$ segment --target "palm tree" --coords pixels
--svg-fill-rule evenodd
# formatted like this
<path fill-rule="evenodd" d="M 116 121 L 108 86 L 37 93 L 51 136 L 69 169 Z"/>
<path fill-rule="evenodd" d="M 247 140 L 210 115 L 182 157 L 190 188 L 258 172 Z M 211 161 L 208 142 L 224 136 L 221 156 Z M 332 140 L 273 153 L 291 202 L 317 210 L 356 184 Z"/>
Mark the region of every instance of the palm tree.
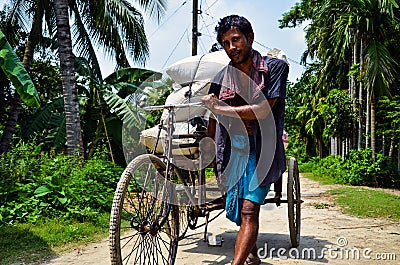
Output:
<path fill-rule="evenodd" d="M 393 82 L 398 64 L 386 47 L 389 33 L 398 27 L 400 22 L 395 10 L 399 8 L 396 0 L 356 0 L 352 1 L 338 0 L 322 1 L 304 0 L 289 11 L 281 21 L 281 27 L 295 26 L 306 19 L 312 19 L 311 23 L 306 30 L 306 37 L 308 44 L 306 55 L 319 59 L 323 64 L 319 73 L 319 83 L 330 90 L 336 86 L 340 88 L 345 87 L 346 78 L 349 71 L 349 65 L 353 64 L 349 55 L 355 46 L 361 47 L 358 53 L 360 57 L 358 62 L 362 62 L 360 77 L 367 90 L 367 98 L 371 103 L 367 105 L 371 117 L 366 118 L 371 121 L 371 147 L 375 156 L 375 106 L 376 98 L 383 94 L 387 94 L 389 86 Z"/>
<path fill-rule="evenodd" d="M 132 50 L 131 52 L 134 56 L 134 60 L 143 62 L 148 54 L 147 42 L 143 27 L 143 21 L 139 12 L 131 5 L 125 1 L 106 0 L 104 1 L 81 1 L 83 9 L 94 17 L 87 20 L 89 28 L 94 31 L 92 36 L 98 36 L 97 40 L 101 43 L 108 49 L 114 46 L 118 65 L 125 67 L 129 65 L 124 52 L 124 43 L 128 44 Z M 66 118 L 67 140 L 67 152 L 72 155 L 78 150 L 83 154 L 83 146 L 80 123 L 79 112 L 79 106 L 76 87 L 75 87 L 72 45 L 70 30 L 68 11 L 68 0 L 55 0 L 54 5 L 56 11 L 57 25 L 57 34 L 59 46 L 60 66 L 62 75 L 64 96 L 64 102 Z M 138 1 L 145 8 L 149 7 L 155 10 L 154 7 L 159 1 Z M 76 11 L 76 1 L 70 8 Z M 89 53 L 89 57 L 93 59 L 96 57 Z M 122 37 L 119 33 L 122 27 Z M 79 33 L 85 32 L 80 29 Z M 121 23 L 125 21 L 128 25 Z M 164 3 L 164 0 L 159 2 Z M 85 49 L 81 49 L 85 52 Z"/>
<path fill-rule="evenodd" d="M 97 76 L 101 78 L 101 74 L 92 43 L 99 44 L 103 46 L 108 54 L 116 57 L 117 67 L 125 67 L 129 65 L 126 52 L 133 57 L 134 61 L 143 63 L 148 56 L 148 43 L 144 32 L 142 15 L 136 8 L 126 1 L 108 0 L 97 1 L 89 0 L 66 1 L 62 0 L 39 1 L 30 6 L 29 10 L 37 10 L 36 15 L 41 17 L 52 18 L 56 17 L 61 73 L 62 71 L 65 106 L 65 113 L 70 117 L 67 122 L 67 132 L 68 138 L 67 147 L 69 155 L 78 151 L 82 152 L 82 140 L 79 122 L 79 108 L 74 77 L 72 45 L 76 45 L 78 53 L 88 59 L 97 71 Z M 164 14 L 165 6 L 165 0 L 141 0 L 137 3 L 158 20 Z M 69 11 L 75 15 L 70 18 L 74 19 L 72 34 L 76 42 L 72 44 Z M 14 0 L 16 6 L 13 10 L 20 10 L 25 1 Z"/>
<path fill-rule="evenodd" d="M 60 66 L 62 81 L 64 103 L 66 122 L 67 153 L 70 155 L 74 155 L 78 151 L 83 156 L 83 146 L 81 130 L 79 107 L 78 94 L 75 84 L 75 71 L 73 59 L 72 42 L 69 23 L 68 4 L 68 0 L 54 0 L 54 6 L 56 13 L 58 47 L 58 51 L 60 59 Z"/>
<path fill-rule="evenodd" d="M 400 22 L 399 18 L 394 15 L 394 10 L 399 7 L 395 0 L 384 1 L 380 0 L 367 1 L 363 0 L 353 1 L 336 0 L 333 7 L 340 8 L 339 16 L 334 25 L 332 35 L 332 44 L 335 50 L 340 51 L 340 54 L 344 54 L 346 50 L 350 49 L 352 45 L 357 45 L 353 40 L 353 29 L 356 29 L 361 38 L 357 42 L 362 42 L 365 47 L 361 54 L 364 65 L 362 66 L 365 70 L 363 82 L 369 91 L 367 97 L 371 99 L 370 105 L 371 123 L 371 146 L 373 159 L 375 157 L 376 149 L 375 144 L 376 140 L 375 129 L 375 118 L 376 100 L 381 95 L 388 95 L 390 84 L 394 81 L 398 64 L 385 45 L 389 41 L 390 32 L 397 28 Z"/>

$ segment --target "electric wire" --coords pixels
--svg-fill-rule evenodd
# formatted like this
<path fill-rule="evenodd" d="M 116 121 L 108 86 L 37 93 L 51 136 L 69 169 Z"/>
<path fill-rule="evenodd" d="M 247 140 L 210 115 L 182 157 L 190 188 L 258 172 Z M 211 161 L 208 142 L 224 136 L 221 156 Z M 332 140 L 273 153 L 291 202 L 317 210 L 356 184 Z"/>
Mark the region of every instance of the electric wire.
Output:
<path fill-rule="evenodd" d="M 304 68 L 306 68 L 304 65 L 299 62 L 296 61 L 292 59 L 287 56 L 287 59 L 292 62 L 303 67 Z M 269 50 L 273 49 L 257 41 L 253 41 L 262 47 L 267 49 Z"/>
<path fill-rule="evenodd" d="M 205 3 L 205 4 L 207 7 L 208 8 L 201 13 L 204 14 L 208 16 L 210 19 L 211 17 L 212 22 L 207 25 L 208 28 L 211 25 L 216 25 L 217 23 L 217 19 L 209 13 L 208 14 L 208 10 L 210 10 L 210 5 L 209 7 L 206 0 Z"/>
<path fill-rule="evenodd" d="M 178 42 L 173 49 L 170 54 L 161 68 L 161 69 L 165 69 L 164 68 L 168 62 L 172 55 L 175 51 L 179 45 L 183 38 L 187 32 L 187 30 L 188 32 L 187 27 L 181 36 Z"/>
<path fill-rule="evenodd" d="M 199 39 L 200 47 L 202 51 L 203 54 L 208 53 L 208 52 L 207 48 L 206 48 L 204 43 L 200 37 Z"/>
<path fill-rule="evenodd" d="M 212 4 L 208 6 L 208 8 L 203 12 L 207 12 L 212 6 L 216 4 L 219 0 L 215 0 Z"/>
<path fill-rule="evenodd" d="M 193 37 L 188 34 L 190 34 L 188 29 L 186 32 L 186 39 L 188 44 L 191 44 L 192 38 Z"/>
<path fill-rule="evenodd" d="M 166 22 L 178 12 L 187 2 L 187 0 L 185 0 L 170 16 L 165 20 L 164 20 L 162 24 L 160 24 L 158 28 L 150 35 L 149 39 L 157 32 L 158 32 L 159 29 L 166 24 Z"/>
<path fill-rule="evenodd" d="M 202 14 L 200 14 L 200 17 L 203 23 L 204 27 L 203 26 L 200 30 L 204 28 L 205 27 L 207 31 L 208 35 L 212 36 L 211 35 L 211 34 L 208 28 L 208 27 L 205 22 L 206 22 Z M 211 40 L 215 40 L 214 39 L 210 37 Z"/>
<path fill-rule="evenodd" d="M 202 21 L 203 26 L 199 29 L 202 30 L 205 28 L 208 34 L 202 34 L 202 36 L 204 36 L 208 37 L 212 40 L 214 40 L 214 36 L 210 33 L 209 28 L 209 26 L 214 25 L 216 20 L 216 18 L 208 12 L 219 0 L 216 0 L 210 5 L 207 4 L 207 1 L 204 1 L 205 5 L 207 5 L 207 9 L 203 10 L 205 11 L 200 12 L 200 17 Z M 188 31 L 188 29 L 186 28 L 175 47 L 173 49 L 165 62 L 162 67 L 163 69 L 181 42 L 186 33 L 188 43 L 190 43 L 190 37 Z M 184 6 L 187 2 L 188 1 L 184 1 L 157 29 L 152 33 L 150 37 L 152 37 L 162 26 Z M 204 43 L 200 37 L 199 39 L 200 47 L 204 53 L 208 52 L 206 48 Z M 305 69 L 305 66 L 297 61 L 292 59 L 289 57 L 286 58 L 291 62 L 301 66 Z M 210 17 L 211 18 L 213 22 L 207 25 L 206 23 L 206 19 L 204 18 L 203 13 Z M 255 43 L 268 50 L 269 50 L 273 49 L 257 41 L 254 41 Z M 199 10 L 202 10 L 202 5 L 203 1 L 201 0 Z"/>

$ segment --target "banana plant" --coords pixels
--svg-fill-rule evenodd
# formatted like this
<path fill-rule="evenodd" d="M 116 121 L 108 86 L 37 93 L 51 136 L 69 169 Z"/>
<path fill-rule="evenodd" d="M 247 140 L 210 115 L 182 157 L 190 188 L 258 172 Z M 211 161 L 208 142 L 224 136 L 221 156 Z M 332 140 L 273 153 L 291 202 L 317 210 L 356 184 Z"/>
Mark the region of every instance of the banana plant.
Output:
<path fill-rule="evenodd" d="M 32 116 L 29 122 L 25 126 L 23 130 L 23 138 L 31 138 L 33 137 L 40 138 L 40 141 L 44 142 L 48 147 L 60 148 L 64 146 L 66 141 L 66 130 L 65 123 L 66 121 L 64 113 L 64 107 L 63 98 L 61 97 L 53 100 L 49 102 L 35 112 Z"/>
<path fill-rule="evenodd" d="M 10 45 L 2 31 L 0 31 L 0 66 L 2 70 L 7 77 L 11 82 L 25 104 L 32 107 L 40 107 L 40 100 L 38 94 L 32 81 L 28 73 L 23 66 L 21 62 Z"/>
<path fill-rule="evenodd" d="M 148 97 L 148 93 L 143 88 L 157 85 L 162 86 L 162 82 L 158 82 L 161 78 L 161 74 L 154 71 L 141 68 L 126 68 L 118 70 L 103 79 L 100 79 L 93 75 L 88 63 L 84 58 L 76 58 L 75 63 L 77 67 L 77 71 L 80 76 L 77 83 L 82 98 L 83 108 L 84 145 L 90 150 L 89 153 L 96 149 L 96 146 L 103 141 L 107 143 L 112 160 L 116 155 L 116 162 L 124 163 L 123 155 L 122 136 L 122 127 L 133 129 L 136 142 L 141 129 L 143 129 L 147 122 L 147 116 L 138 110 L 139 100 Z"/>
<path fill-rule="evenodd" d="M 144 91 L 143 87 L 156 86 L 154 85 L 161 82 L 154 82 L 161 78 L 161 74 L 150 70 L 139 68 L 127 68 L 118 70 L 104 79 L 100 79 L 86 59 L 76 56 L 74 64 L 76 65 L 77 85 L 79 92 L 79 99 L 83 132 L 85 154 L 91 156 L 96 148 L 102 143 L 107 142 L 111 156 L 117 156 L 115 160 L 124 163 L 122 157 L 123 150 L 122 145 L 122 130 L 123 124 L 128 127 L 133 128 L 138 132 L 135 136 L 136 139 L 139 133 L 148 122 L 148 117 L 139 111 L 137 102 L 141 99 L 154 97 L 154 91 Z M 56 98 L 46 104 L 35 112 L 29 122 L 22 130 L 25 138 L 37 137 L 42 141 L 50 148 L 54 147 L 59 148 L 64 146 L 66 141 L 65 126 L 64 104 L 62 98 Z"/>

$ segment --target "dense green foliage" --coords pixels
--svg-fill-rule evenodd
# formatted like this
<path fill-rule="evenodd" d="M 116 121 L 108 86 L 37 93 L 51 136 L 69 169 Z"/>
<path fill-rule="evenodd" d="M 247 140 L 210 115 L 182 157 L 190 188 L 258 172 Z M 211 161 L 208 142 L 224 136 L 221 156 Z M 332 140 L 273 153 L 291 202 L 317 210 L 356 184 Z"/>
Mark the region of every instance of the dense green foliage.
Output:
<path fill-rule="evenodd" d="M 356 117 L 356 111 L 353 107 L 351 98 L 346 91 L 335 89 L 329 91 L 325 91 L 319 87 L 316 82 L 316 77 L 309 71 L 304 74 L 299 82 L 288 86 L 288 93 L 285 123 L 286 130 L 289 132 L 291 148 L 296 156 L 300 158 L 304 155 L 310 157 L 315 156 L 318 154 L 322 157 L 327 155 L 328 150 L 328 146 L 331 137 L 338 137 L 343 138 L 350 137 Z"/>
<path fill-rule="evenodd" d="M 363 185 L 374 187 L 393 187 L 400 188 L 400 176 L 399 172 L 396 172 L 396 168 L 389 157 L 378 154 L 375 163 L 371 156 L 371 149 L 359 150 L 361 151 L 354 150 L 350 151 L 348 155 L 343 159 L 339 156 L 335 156 L 331 155 L 321 159 L 319 158 L 314 158 L 305 163 L 301 163 L 299 167 L 301 172 L 312 172 L 317 177 L 329 176 L 334 182 L 343 184 L 356 185 L 356 186 Z"/>
<path fill-rule="evenodd" d="M 378 104 L 380 107 L 378 113 L 378 121 L 377 130 L 379 134 L 391 140 L 386 142 L 387 150 L 393 153 L 394 143 L 400 141 L 400 95 L 396 95 L 391 98 L 384 97 L 380 100 Z"/>
<path fill-rule="evenodd" d="M 20 143 L 10 151 L 0 156 L 0 173 L 1 177 L 0 182 L 0 220 L 1 224 L 6 224 L 28 222 L 35 222 L 42 218 L 64 217 L 80 221 L 90 220 L 100 213 L 109 212 L 116 184 L 122 172 L 122 168 L 107 161 L 105 153 L 99 153 L 83 165 L 81 159 L 55 153 L 42 153 L 39 146 L 33 143 L 24 144 Z"/>

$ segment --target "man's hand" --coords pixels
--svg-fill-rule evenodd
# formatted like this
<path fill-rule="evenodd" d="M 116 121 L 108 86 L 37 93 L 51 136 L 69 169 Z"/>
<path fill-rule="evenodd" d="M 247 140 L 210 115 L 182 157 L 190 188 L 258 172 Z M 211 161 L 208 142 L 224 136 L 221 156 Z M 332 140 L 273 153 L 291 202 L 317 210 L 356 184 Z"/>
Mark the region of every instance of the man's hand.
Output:
<path fill-rule="evenodd" d="M 214 106 L 214 105 L 218 104 L 218 99 L 216 95 L 212 93 L 202 97 L 201 100 L 205 105 L 208 109 L 213 110 Z"/>

